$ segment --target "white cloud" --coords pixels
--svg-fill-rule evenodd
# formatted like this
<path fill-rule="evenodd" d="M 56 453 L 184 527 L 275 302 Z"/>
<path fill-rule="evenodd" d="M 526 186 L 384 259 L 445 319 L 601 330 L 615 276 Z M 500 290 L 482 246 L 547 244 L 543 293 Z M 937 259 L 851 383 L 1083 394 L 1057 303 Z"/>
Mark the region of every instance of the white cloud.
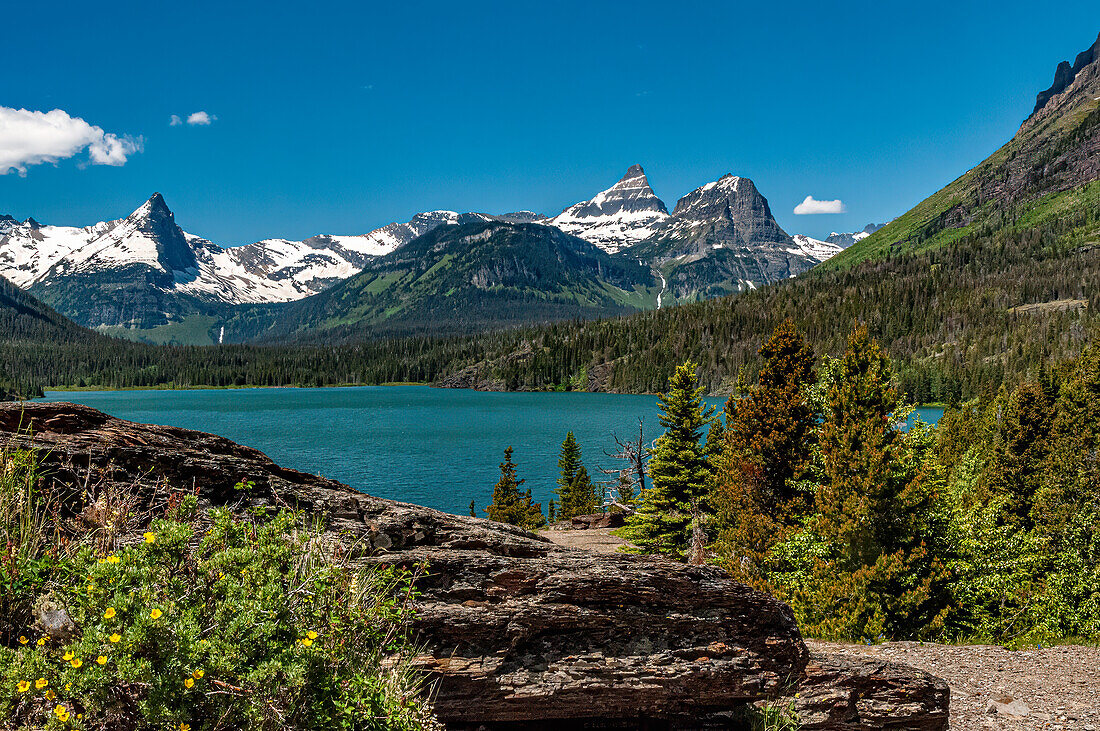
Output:
<path fill-rule="evenodd" d="M 797 215 L 824 214 L 840 214 L 846 212 L 846 208 L 841 200 L 815 200 L 812 195 L 808 195 L 803 202 L 797 205 L 792 212 Z"/>
<path fill-rule="evenodd" d="M 54 162 L 72 157 L 87 148 L 90 164 L 119 166 L 124 164 L 129 156 L 143 149 L 143 139 L 110 133 L 60 109 L 44 112 L 10 108 L 0 106 L 0 176 L 15 170 L 21 176 L 26 175 L 27 166 Z"/>
<path fill-rule="evenodd" d="M 179 126 L 183 124 L 183 121 L 179 115 L 173 114 L 170 117 L 170 126 Z"/>
<path fill-rule="evenodd" d="M 194 126 L 207 126 L 217 119 L 217 117 L 204 111 L 198 111 L 191 114 L 187 117 L 187 124 Z"/>

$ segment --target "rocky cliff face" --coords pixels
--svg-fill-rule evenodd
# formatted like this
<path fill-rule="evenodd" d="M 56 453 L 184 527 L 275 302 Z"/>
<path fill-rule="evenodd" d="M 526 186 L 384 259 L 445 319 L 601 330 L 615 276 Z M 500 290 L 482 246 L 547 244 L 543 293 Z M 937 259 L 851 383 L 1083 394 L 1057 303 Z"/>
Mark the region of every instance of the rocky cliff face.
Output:
<path fill-rule="evenodd" d="M 1068 61 L 1061 61 L 1056 70 L 1054 80 L 1051 87 L 1037 94 L 1036 103 L 1032 115 L 1040 110 L 1055 96 L 1065 91 L 1073 82 L 1079 72 L 1100 58 L 1100 33 L 1093 45 L 1078 54 L 1072 66 Z"/>
<path fill-rule="evenodd" d="M 678 201 L 671 216 L 657 225 L 651 238 L 621 253 L 651 261 L 666 274 L 670 292 L 680 300 L 712 297 L 750 289 L 791 277 L 814 266 L 820 260 L 805 252 L 775 221 L 767 201 L 748 178 L 726 175 L 687 194 Z"/>
<path fill-rule="evenodd" d="M 788 609 L 774 599 L 731 581 L 718 569 L 629 556 L 602 555 L 562 548 L 517 528 L 367 496 L 333 481 L 279 467 L 259 452 L 215 436 L 181 429 L 133 424 L 72 404 L 0 405 L 0 434 L 8 444 L 41 448 L 51 480 L 71 486 L 103 481 L 136 494 L 144 506 L 160 503 L 168 487 L 197 491 L 201 506 L 228 505 L 241 510 L 260 505 L 289 504 L 322 518 L 332 541 L 349 541 L 363 562 L 408 566 L 428 562 L 431 569 L 421 581 L 414 629 L 426 649 L 418 664 L 435 678 L 435 707 L 441 719 L 453 729 L 664 728 L 738 728 L 732 720 L 749 703 L 806 689 L 814 719 L 838 720 L 809 728 L 874 729 L 946 729 L 947 693 L 941 682 L 912 670 L 812 662 Z M 72 490 L 72 503 L 59 507 L 68 514 L 80 511 L 79 490 Z M 252 480 L 256 487 L 245 496 L 232 487 L 241 480 Z"/>

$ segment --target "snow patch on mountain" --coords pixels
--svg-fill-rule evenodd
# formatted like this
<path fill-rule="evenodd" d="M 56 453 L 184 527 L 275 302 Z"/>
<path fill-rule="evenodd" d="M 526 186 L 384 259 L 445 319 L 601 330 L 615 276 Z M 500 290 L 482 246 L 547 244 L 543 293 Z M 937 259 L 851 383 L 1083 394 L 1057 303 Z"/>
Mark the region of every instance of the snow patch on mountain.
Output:
<path fill-rule="evenodd" d="M 844 249 L 843 247 L 828 241 L 823 241 L 799 234 L 794 234 L 792 238 L 795 245 L 787 250 L 790 253 L 808 256 L 820 262 L 827 260 Z"/>
<path fill-rule="evenodd" d="M 591 199 L 570 206 L 557 216 L 549 219 L 548 223 L 568 233 L 586 240 L 609 253 L 613 253 L 647 239 L 654 234 L 655 226 L 669 217 L 665 204 L 655 195 L 641 166 L 634 164 L 614 186 L 599 193 Z"/>

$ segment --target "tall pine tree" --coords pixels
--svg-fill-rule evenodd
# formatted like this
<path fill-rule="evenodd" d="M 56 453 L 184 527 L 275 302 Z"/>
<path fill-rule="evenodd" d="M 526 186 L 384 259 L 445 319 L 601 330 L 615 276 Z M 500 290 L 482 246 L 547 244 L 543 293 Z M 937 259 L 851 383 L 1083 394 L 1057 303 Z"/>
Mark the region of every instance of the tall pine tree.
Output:
<path fill-rule="evenodd" d="M 494 489 L 492 501 L 485 511 L 489 519 L 518 526 L 530 530 L 545 526 L 545 519 L 542 513 L 541 504 L 533 503 L 530 489 L 521 492 L 520 487 L 526 480 L 517 478 L 516 466 L 512 461 L 513 448 L 509 446 L 505 451 L 505 461 L 500 466 L 501 476 Z"/>
<path fill-rule="evenodd" d="M 797 488 L 795 479 L 805 475 L 811 452 L 817 419 L 808 402 L 807 391 L 815 382 L 814 356 L 792 321 L 788 319 L 779 325 L 759 351 L 764 360 L 757 385 L 739 400 L 732 396 L 725 409 L 726 421 L 721 452 L 716 455 L 714 501 L 717 512 L 718 533 L 717 550 L 725 558 L 727 567 L 739 580 L 763 588 L 762 568 L 768 551 L 809 512 L 813 496 Z"/>
<path fill-rule="evenodd" d="M 638 509 L 628 519 L 624 535 L 637 546 L 637 552 L 662 554 L 679 559 L 685 558 L 691 541 L 693 515 L 698 521 L 711 473 L 701 441 L 704 429 L 712 419 L 714 409 L 705 405 L 702 399 L 704 389 L 698 385 L 695 363 L 687 362 L 678 367 L 669 382 L 669 387 L 658 403 L 663 413 L 659 421 L 666 431 L 655 441 L 650 467 L 651 487 L 638 496 Z"/>

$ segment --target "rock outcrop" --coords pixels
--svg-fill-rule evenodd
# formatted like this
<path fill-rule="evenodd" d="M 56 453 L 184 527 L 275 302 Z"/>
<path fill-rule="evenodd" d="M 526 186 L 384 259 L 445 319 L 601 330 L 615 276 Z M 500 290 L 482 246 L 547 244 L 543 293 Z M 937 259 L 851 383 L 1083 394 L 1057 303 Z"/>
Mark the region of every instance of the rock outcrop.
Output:
<path fill-rule="evenodd" d="M 360 561 L 431 568 L 418 582 L 420 594 L 413 628 L 426 649 L 418 664 L 436 678 L 435 707 L 440 718 L 451 728 L 556 728 L 592 726 L 624 728 L 725 728 L 751 703 L 791 694 L 807 679 L 814 690 L 813 717 L 846 719 L 844 729 L 945 729 L 947 698 L 933 679 L 899 667 L 862 669 L 833 666 L 824 674 L 816 671 L 788 608 L 773 598 L 733 582 L 719 569 L 630 556 L 604 555 L 563 548 L 517 528 L 364 495 L 334 481 L 277 466 L 263 454 L 220 437 L 188 430 L 124 422 L 87 407 L 60 403 L 0 404 L 0 439 L 8 445 L 40 448 L 49 479 L 71 485 L 114 483 L 135 495 L 146 507 L 159 504 L 169 487 L 196 492 L 203 507 L 226 505 L 236 509 L 285 503 L 322 517 L 330 538 L 357 547 Z M 910 715 L 882 726 L 888 704 Z M 243 479 L 254 484 L 248 491 L 233 489 Z M 82 507 L 76 502 L 63 508 L 74 515 Z"/>
<path fill-rule="evenodd" d="M 1100 33 L 1092 46 L 1078 54 L 1073 65 L 1066 61 L 1061 61 L 1056 70 L 1054 80 L 1051 87 L 1036 95 L 1036 103 L 1032 113 L 1034 114 L 1044 107 L 1050 99 L 1066 90 L 1073 82 L 1077 74 L 1088 65 L 1100 58 Z"/>

